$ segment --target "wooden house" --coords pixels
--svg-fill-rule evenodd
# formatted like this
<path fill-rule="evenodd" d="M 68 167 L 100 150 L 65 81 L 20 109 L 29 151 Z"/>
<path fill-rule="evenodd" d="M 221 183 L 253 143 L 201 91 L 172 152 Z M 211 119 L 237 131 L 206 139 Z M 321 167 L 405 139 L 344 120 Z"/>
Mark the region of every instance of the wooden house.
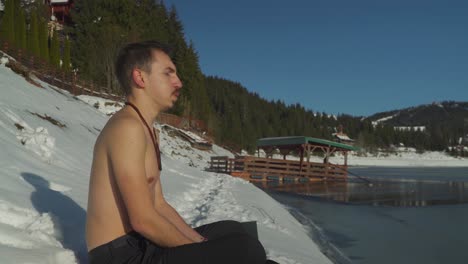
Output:
<path fill-rule="evenodd" d="M 51 17 L 55 17 L 57 22 L 63 24 L 71 22 L 71 17 L 70 13 L 72 8 L 74 4 L 74 0 L 46 0 L 46 3 L 49 7 L 49 12 Z"/>

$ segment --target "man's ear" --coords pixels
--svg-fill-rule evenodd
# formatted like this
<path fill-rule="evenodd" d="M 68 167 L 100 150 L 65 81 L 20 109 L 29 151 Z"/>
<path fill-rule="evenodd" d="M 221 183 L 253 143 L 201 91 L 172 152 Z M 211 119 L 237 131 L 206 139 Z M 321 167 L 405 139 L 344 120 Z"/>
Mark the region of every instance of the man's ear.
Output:
<path fill-rule="evenodd" d="M 142 70 L 138 69 L 133 69 L 132 74 L 132 78 L 135 83 L 138 87 L 139 88 L 141 88 L 145 87 L 145 82 L 143 77 L 143 73 Z"/>

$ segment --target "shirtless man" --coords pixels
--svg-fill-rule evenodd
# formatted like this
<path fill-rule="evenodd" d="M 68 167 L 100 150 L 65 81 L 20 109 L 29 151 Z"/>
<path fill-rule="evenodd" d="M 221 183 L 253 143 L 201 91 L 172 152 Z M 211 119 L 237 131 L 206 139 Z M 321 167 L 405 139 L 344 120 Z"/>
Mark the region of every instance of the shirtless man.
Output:
<path fill-rule="evenodd" d="M 247 264 L 266 263 L 265 251 L 259 241 L 249 236 L 237 221 L 222 221 L 192 229 L 164 199 L 160 178 L 162 169 L 159 148 L 159 143 L 153 125 L 158 113 L 172 107 L 178 98 L 182 84 L 166 47 L 154 40 L 126 45 L 120 52 L 116 62 L 116 74 L 127 99 L 126 105 L 109 120 L 96 141 L 90 179 L 87 214 L 86 235 L 90 263 L 188 263 L 226 263 Z"/>

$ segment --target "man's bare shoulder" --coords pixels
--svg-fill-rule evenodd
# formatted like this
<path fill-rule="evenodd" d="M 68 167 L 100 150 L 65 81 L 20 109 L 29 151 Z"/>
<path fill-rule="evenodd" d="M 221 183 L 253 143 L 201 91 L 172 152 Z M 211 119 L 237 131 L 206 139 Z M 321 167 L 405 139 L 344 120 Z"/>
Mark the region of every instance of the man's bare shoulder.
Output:
<path fill-rule="evenodd" d="M 109 120 L 103 129 L 100 134 L 97 142 L 106 145 L 111 145 L 120 144 L 125 142 L 144 141 L 145 137 L 144 131 L 141 122 L 138 118 L 123 110 L 121 110 L 115 114 Z"/>

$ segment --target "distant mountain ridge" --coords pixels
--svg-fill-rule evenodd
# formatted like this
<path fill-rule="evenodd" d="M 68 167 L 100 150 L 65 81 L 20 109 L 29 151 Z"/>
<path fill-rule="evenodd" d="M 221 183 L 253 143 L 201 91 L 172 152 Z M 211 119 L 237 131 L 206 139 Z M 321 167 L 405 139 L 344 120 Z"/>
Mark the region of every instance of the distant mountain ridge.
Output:
<path fill-rule="evenodd" d="M 441 102 L 434 102 L 431 104 L 427 104 L 401 109 L 377 113 L 365 118 L 375 124 L 379 124 L 397 127 L 443 126 L 463 128 L 464 127 L 468 130 L 468 102 L 446 101 Z"/>

